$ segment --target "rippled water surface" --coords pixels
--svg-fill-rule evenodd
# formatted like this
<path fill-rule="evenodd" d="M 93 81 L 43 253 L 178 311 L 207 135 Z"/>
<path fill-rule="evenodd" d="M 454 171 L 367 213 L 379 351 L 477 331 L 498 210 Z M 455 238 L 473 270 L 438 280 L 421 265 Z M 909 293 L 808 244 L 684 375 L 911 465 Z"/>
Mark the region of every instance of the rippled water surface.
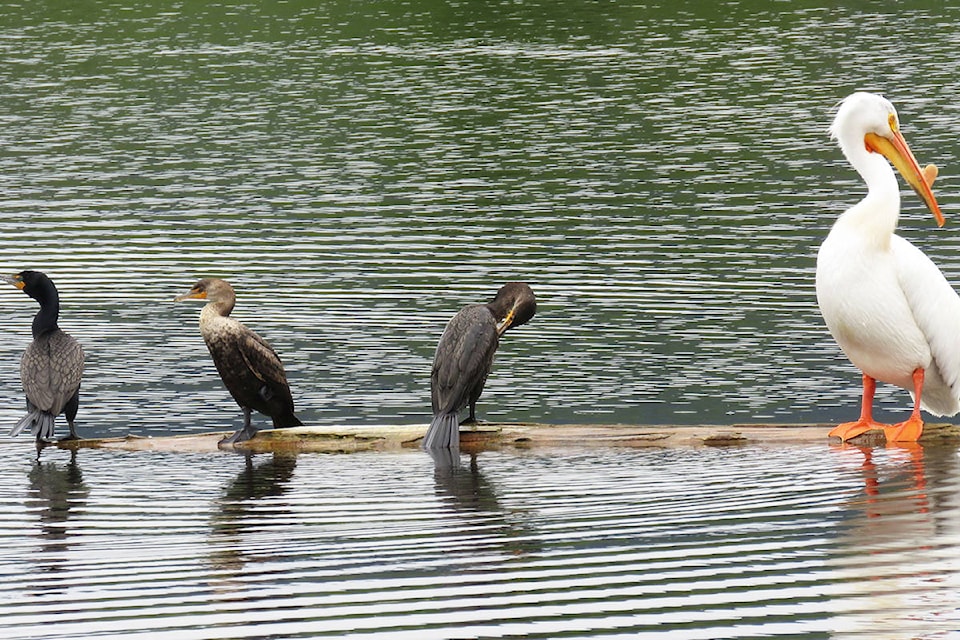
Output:
<path fill-rule="evenodd" d="M 426 422 L 430 360 L 446 321 L 461 305 L 489 299 L 503 281 L 525 280 L 540 297 L 537 318 L 506 336 L 479 409 L 481 418 L 556 423 L 818 422 L 845 419 L 858 410 L 859 377 L 828 336 L 816 310 L 813 287 L 814 252 L 836 216 L 864 192 L 826 133 L 836 102 L 856 88 L 883 91 L 898 104 L 904 133 L 921 162 L 941 165 L 937 193 L 949 225 L 939 230 L 914 196 L 905 196 L 901 230 L 960 283 L 960 135 L 960 9 L 899 2 L 896 12 L 798 3 L 649 3 L 577 1 L 161 2 L 0 2 L 0 273 L 35 267 L 51 274 L 62 292 L 61 326 L 81 340 L 88 354 L 78 426 L 82 435 L 158 435 L 228 429 L 240 419 L 197 333 L 198 308 L 171 302 L 200 276 L 225 276 L 240 293 L 235 316 L 266 336 L 283 356 L 301 417 L 309 424 Z M 447 469 L 420 452 L 287 457 L 186 454 L 45 451 L 38 463 L 30 439 L 0 439 L 0 636 L 14 638 L 124 636 L 187 638 L 371 637 L 946 638 L 958 630 L 957 451 L 800 448 L 487 453 Z M 21 414 L 18 357 L 28 342 L 34 302 L 12 288 L 0 291 L 0 434 Z M 887 416 L 909 404 L 907 393 L 883 387 L 877 397 Z"/>
<path fill-rule="evenodd" d="M 553 422 L 834 421 L 855 411 L 859 380 L 825 331 L 816 309 L 812 285 L 815 250 L 836 215 L 862 195 L 862 187 L 825 134 L 835 103 L 855 88 L 883 90 L 899 105 L 906 135 L 921 161 L 941 164 L 940 201 L 951 224 L 939 231 L 914 196 L 905 197 L 904 233 L 931 253 L 951 278 L 960 271 L 960 201 L 954 188 L 960 125 L 956 11 L 903 10 L 891 15 L 786 5 L 774 12 L 748 2 L 691 9 L 644 4 L 581 2 L 448 2 L 235 3 L 4 2 L 0 22 L 0 217 L 0 268 L 10 272 L 30 267 L 49 271 L 63 292 L 62 325 L 81 340 L 89 353 L 79 425 L 86 434 L 191 432 L 230 426 L 238 412 L 220 385 L 196 329 L 197 308 L 170 302 L 200 276 L 226 276 L 240 292 L 236 315 L 271 340 L 285 359 L 300 413 L 307 423 L 426 420 L 430 359 L 445 322 L 461 305 L 489 299 L 503 281 L 529 281 L 541 299 L 536 321 L 507 335 L 480 411 L 486 418 Z M 0 419 L 13 420 L 20 410 L 16 360 L 28 340 L 33 302 L 11 289 L 0 296 L 0 318 L 8 336 L 0 347 Z M 897 411 L 909 402 L 904 392 L 882 389 L 880 402 Z"/>
<path fill-rule="evenodd" d="M 424 452 L 245 457 L 229 454 L 123 453 L 82 449 L 73 461 L 68 451 L 48 450 L 37 464 L 26 444 L 0 448 L 0 605 L 4 638 L 146 637 L 155 638 L 331 637 L 468 638 L 622 637 L 627 638 L 944 638 L 960 629 L 960 464 L 956 448 L 869 450 L 811 447 L 483 453 L 453 469 L 437 468 Z"/>

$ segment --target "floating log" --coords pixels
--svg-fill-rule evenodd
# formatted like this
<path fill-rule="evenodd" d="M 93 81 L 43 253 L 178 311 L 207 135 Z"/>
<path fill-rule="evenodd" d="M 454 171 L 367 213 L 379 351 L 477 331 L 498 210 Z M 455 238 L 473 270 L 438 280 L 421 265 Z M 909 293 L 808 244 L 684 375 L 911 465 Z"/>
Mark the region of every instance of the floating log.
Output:
<path fill-rule="evenodd" d="M 461 450 L 475 451 L 505 448 L 562 447 L 657 447 L 734 446 L 753 444 L 839 443 L 838 439 L 828 439 L 829 425 L 742 424 L 734 425 L 664 426 L 566 424 L 562 425 L 526 423 L 482 423 L 475 427 L 461 427 Z M 361 425 L 357 426 L 308 426 L 260 431 L 253 439 L 224 448 L 228 450 L 255 452 L 319 452 L 342 453 L 377 450 L 395 450 L 418 447 L 428 425 Z M 209 452 L 219 450 L 218 441 L 232 432 L 217 432 L 204 434 L 155 437 L 130 436 L 122 438 L 84 439 L 57 443 L 60 448 L 97 448 L 139 451 Z M 926 424 L 921 443 L 928 445 L 960 441 L 960 426 L 945 424 Z M 876 430 L 865 433 L 850 442 L 856 446 L 882 446 L 885 442 L 883 431 Z"/>

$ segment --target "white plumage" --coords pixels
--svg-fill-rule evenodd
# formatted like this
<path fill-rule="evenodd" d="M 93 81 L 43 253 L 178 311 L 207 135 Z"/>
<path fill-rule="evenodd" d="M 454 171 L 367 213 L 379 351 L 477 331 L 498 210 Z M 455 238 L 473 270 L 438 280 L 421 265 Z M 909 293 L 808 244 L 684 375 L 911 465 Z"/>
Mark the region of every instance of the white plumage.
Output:
<path fill-rule="evenodd" d="M 934 174 L 922 172 L 900 133 L 897 114 L 892 104 L 881 96 L 857 92 L 844 100 L 830 130 L 846 157 L 861 176 L 869 189 L 866 197 L 839 217 L 818 253 L 816 284 L 818 303 L 827 327 L 851 362 L 864 373 L 864 399 L 860 420 L 840 425 L 830 433 L 846 440 L 872 428 L 884 428 L 888 441 L 916 441 L 922 432 L 920 407 L 936 415 L 952 415 L 960 411 L 960 298 L 933 262 L 909 242 L 895 234 L 900 208 L 899 186 L 889 159 L 925 202 L 940 224 L 944 222 L 930 186 Z M 893 426 L 874 423 L 871 408 L 874 380 L 904 387 L 920 399 L 908 420 Z"/>

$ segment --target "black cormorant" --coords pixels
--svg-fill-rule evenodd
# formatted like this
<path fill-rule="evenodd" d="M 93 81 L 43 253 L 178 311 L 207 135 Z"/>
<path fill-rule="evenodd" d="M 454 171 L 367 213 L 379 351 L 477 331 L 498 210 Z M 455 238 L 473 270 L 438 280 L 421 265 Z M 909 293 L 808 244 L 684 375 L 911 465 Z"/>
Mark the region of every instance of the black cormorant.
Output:
<path fill-rule="evenodd" d="M 426 449 L 459 448 L 459 412 L 469 405 L 469 416 L 462 424 L 476 422 L 475 408 L 490 371 L 500 338 L 507 329 L 524 324 L 532 318 L 536 311 L 536 297 L 528 285 L 514 282 L 503 285 L 490 303 L 469 305 L 460 310 L 448 323 L 437 346 L 431 376 L 431 392 L 433 419 L 421 445 Z"/>
<path fill-rule="evenodd" d="M 273 348 L 256 333 L 238 321 L 228 317 L 235 305 L 236 298 L 233 286 L 221 279 L 211 278 L 198 281 L 189 292 L 177 297 L 175 301 L 194 299 L 207 301 L 200 314 L 200 330 L 216 367 L 227 389 L 244 412 L 244 426 L 234 434 L 220 441 L 221 445 L 245 441 L 253 437 L 258 429 L 251 424 L 251 410 L 256 410 L 271 417 L 275 428 L 301 426 L 302 422 L 294 415 L 294 404 L 281 360 Z"/>
<path fill-rule="evenodd" d="M 21 379 L 26 398 L 27 414 L 16 423 L 11 432 L 13 437 L 29 426 L 35 434 L 38 443 L 52 439 L 54 435 L 55 418 L 61 413 L 65 415 L 71 433 L 66 439 L 78 439 L 74 422 L 79 406 L 79 391 L 84 365 L 84 353 L 80 344 L 71 336 L 58 328 L 59 296 L 53 282 L 42 272 L 27 270 L 12 276 L 2 276 L 3 280 L 22 290 L 41 305 L 32 323 L 33 340 L 21 357 Z"/>

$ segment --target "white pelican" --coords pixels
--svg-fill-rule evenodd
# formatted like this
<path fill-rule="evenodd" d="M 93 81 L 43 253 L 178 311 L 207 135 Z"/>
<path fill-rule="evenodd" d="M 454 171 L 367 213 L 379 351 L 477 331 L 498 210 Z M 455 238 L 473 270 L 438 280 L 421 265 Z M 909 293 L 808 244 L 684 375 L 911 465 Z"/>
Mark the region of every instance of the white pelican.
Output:
<path fill-rule="evenodd" d="M 899 187 L 890 162 L 921 197 L 941 227 L 944 220 L 931 189 L 936 167 L 921 169 L 900 132 L 895 106 L 881 96 L 862 92 L 852 94 L 842 102 L 830 130 L 844 154 L 866 183 L 869 192 L 862 200 L 839 217 L 820 248 L 817 261 L 816 288 L 819 306 L 826 325 L 849 360 L 863 372 L 862 412 L 858 421 L 841 424 L 829 433 L 845 441 L 872 428 L 883 428 L 888 442 L 915 442 L 924 430 L 920 407 L 935 415 L 953 415 L 960 411 L 960 299 L 935 264 L 913 245 L 894 233 L 898 221 L 900 200 Z M 908 420 L 894 425 L 881 425 L 872 419 L 872 402 L 877 380 L 912 390 L 914 408 Z"/>

